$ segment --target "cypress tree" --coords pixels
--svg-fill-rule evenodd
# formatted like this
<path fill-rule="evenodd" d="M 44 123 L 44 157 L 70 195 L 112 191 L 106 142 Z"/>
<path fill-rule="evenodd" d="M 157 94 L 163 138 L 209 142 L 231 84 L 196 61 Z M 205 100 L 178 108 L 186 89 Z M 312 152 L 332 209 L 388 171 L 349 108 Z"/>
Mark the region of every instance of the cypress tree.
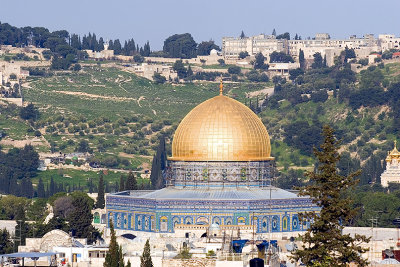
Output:
<path fill-rule="evenodd" d="M 124 264 L 124 259 L 122 250 L 122 246 L 120 245 L 119 244 L 118 257 L 118 267 L 125 267 Z"/>
<path fill-rule="evenodd" d="M 15 241 L 15 247 L 17 251 L 18 247 L 18 246 L 25 245 L 26 237 L 27 234 L 29 230 L 28 226 L 26 222 L 25 211 L 23 206 L 18 206 L 15 218 L 17 220 L 17 224 L 15 227 L 15 236 L 17 239 L 16 243 Z"/>
<path fill-rule="evenodd" d="M 153 157 L 152 167 L 151 172 L 150 178 L 152 186 L 155 189 L 159 189 L 164 187 L 164 183 L 163 172 L 165 170 L 166 166 L 166 158 L 167 160 L 166 154 L 165 141 L 165 137 L 161 136 L 159 140 L 159 145 L 156 153 Z"/>
<path fill-rule="evenodd" d="M 361 173 L 358 171 L 354 172 L 346 176 L 339 175 L 337 171 L 337 164 L 340 159 L 338 152 L 340 145 L 334 134 L 334 130 L 329 126 L 324 126 L 323 131 L 324 141 L 321 146 L 321 150 L 313 149 L 318 162 L 316 171 L 306 173 L 312 183 L 300 189 L 300 196 L 310 196 L 314 204 L 318 205 L 321 209 L 319 213 L 311 212 L 307 212 L 301 215 L 301 221 L 310 221 L 311 225 L 302 237 L 303 247 L 293 252 L 293 259 L 299 260 L 307 266 L 337 266 L 348 266 L 351 261 L 359 266 L 365 266 L 369 263 L 360 255 L 368 250 L 360 246 L 360 242 L 368 242 L 369 240 L 364 236 L 356 234 L 354 238 L 347 234 L 343 234 L 342 230 L 357 214 L 358 210 L 353 208 L 352 200 L 347 194 L 359 182 L 353 178 Z"/>
<path fill-rule="evenodd" d="M 150 248 L 149 239 L 148 239 L 145 244 L 143 252 L 141 258 L 140 256 L 141 262 L 141 263 L 140 267 L 153 267 L 152 259 L 150 253 Z"/>
<path fill-rule="evenodd" d="M 105 198 L 104 194 L 105 194 L 104 190 L 104 186 L 103 175 L 104 174 L 100 173 L 98 189 L 98 195 L 97 200 L 96 207 L 99 208 L 103 209 L 105 205 Z"/>
<path fill-rule="evenodd" d="M 121 173 L 119 184 L 119 191 L 124 191 L 125 189 L 125 180 L 122 174 Z"/>
<path fill-rule="evenodd" d="M 135 176 L 132 171 L 130 171 L 127 178 L 126 183 L 125 190 L 136 190 L 138 189 L 137 185 L 137 181 Z"/>
<path fill-rule="evenodd" d="M 42 178 L 40 178 L 38 183 L 37 190 L 37 194 L 38 198 L 45 198 L 45 191 L 43 182 Z"/>
<path fill-rule="evenodd" d="M 103 265 L 105 267 L 119 267 L 119 248 L 116 238 L 113 222 L 111 220 L 109 221 L 110 227 L 111 237 L 109 247 L 109 249 L 106 254 L 105 261 Z"/>
<path fill-rule="evenodd" d="M 304 70 L 305 68 L 305 60 L 304 53 L 302 49 L 300 49 L 299 54 L 299 58 L 300 68 Z"/>
<path fill-rule="evenodd" d="M 50 186 L 50 191 L 49 196 L 51 196 L 55 194 L 56 192 L 56 187 L 55 183 L 53 179 L 53 177 L 51 177 Z"/>

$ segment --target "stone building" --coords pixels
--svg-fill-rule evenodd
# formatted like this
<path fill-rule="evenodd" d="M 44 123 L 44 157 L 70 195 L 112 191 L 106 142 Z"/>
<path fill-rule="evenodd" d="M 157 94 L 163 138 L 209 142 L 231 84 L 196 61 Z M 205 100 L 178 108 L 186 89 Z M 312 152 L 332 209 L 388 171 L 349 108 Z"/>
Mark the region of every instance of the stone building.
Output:
<path fill-rule="evenodd" d="M 330 35 L 326 33 L 317 33 L 313 39 L 299 40 L 293 40 L 277 39 L 272 35 L 266 35 L 262 34 L 256 36 L 240 38 L 230 37 L 222 37 L 222 53 L 225 59 L 237 59 L 240 53 L 246 51 L 252 56 L 260 52 L 268 58 L 271 53 L 275 51 L 280 52 L 284 52 L 291 55 L 297 62 L 300 49 L 303 51 L 306 60 L 313 60 L 313 55 L 318 52 L 324 57 L 326 56 L 327 60 L 327 65 L 330 66 L 334 64 L 334 57 L 338 56 L 346 47 L 355 50 L 357 56 L 365 57 L 373 51 L 379 51 L 397 47 L 399 41 L 392 35 L 380 36 L 379 42 L 372 34 L 366 34 L 363 38 L 358 38 L 354 35 L 347 39 L 331 39 Z M 380 44 L 383 45 L 381 49 Z"/>
<path fill-rule="evenodd" d="M 288 44 L 287 40 L 281 39 L 276 39 L 276 36 L 270 35 L 260 34 L 260 35 L 249 37 L 240 38 L 232 37 L 222 37 L 222 53 L 225 59 L 238 58 L 240 52 L 247 51 L 251 55 L 255 55 L 260 52 L 267 56 L 275 51 L 282 52 L 288 52 Z"/>

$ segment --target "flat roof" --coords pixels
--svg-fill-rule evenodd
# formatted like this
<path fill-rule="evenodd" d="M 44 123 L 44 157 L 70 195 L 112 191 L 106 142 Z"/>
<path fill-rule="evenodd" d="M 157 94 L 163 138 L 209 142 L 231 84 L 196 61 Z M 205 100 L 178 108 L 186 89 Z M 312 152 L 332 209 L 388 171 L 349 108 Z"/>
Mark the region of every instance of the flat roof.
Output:
<path fill-rule="evenodd" d="M 36 258 L 52 256 L 58 254 L 54 252 L 39 253 L 41 252 L 19 252 L 17 253 L 6 254 L 0 255 L 0 257 L 15 258 Z"/>

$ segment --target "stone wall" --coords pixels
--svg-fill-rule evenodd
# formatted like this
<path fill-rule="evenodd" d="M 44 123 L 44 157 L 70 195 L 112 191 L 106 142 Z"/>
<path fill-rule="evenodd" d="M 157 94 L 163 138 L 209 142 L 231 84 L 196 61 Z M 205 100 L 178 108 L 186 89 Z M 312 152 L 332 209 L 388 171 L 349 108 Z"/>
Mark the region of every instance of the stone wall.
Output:
<path fill-rule="evenodd" d="M 206 259 L 195 258 L 191 259 L 163 259 L 162 262 L 162 266 L 165 267 L 215 267 L 216 265 L 216 260 L 214 259 Z"/>

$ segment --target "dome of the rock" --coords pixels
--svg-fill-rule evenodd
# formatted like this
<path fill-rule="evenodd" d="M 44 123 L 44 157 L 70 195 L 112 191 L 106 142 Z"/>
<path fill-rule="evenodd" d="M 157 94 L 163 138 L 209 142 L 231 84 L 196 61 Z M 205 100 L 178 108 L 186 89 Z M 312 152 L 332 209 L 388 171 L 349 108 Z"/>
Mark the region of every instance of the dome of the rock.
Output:
<path fill-rule="evenodd" d="M 271 160 L 270 154 L 271 150 L 269 135 L 264 125 L 255 113 L 243 104 L 233 99 L 223 95 L 219 95 L 208 100 L 200 104 L 188 113 L 179 125 L 174 136 L 172 146 L 172 156 L 169 160 L 180 161 L 258 161 Z"/>

